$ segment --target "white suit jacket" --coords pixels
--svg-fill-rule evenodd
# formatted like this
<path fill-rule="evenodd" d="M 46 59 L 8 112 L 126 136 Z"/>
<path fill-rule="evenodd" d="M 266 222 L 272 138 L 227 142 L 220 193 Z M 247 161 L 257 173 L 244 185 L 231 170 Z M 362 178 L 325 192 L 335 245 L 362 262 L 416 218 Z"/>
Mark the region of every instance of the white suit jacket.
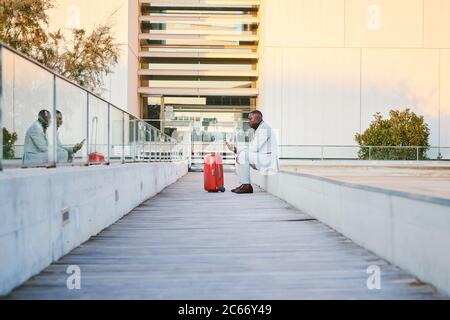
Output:
<path fill-rule="evenodd" d="M 47 164 L 49 160 L 48 152 L 49 147 L 47 135 L 44 131 L 42 124 L 38 121 L 35 121 L 29 129 L 27 130 L 25 138 L 24 146 L 23 165 L 34 165 Z M 57 156 L 58 162 L 67 162 L 69 158 L 73 153 L 73 148 L 67 148 L 62 145 L 59 139 L 59 135 L 57 131 Z"/>
<path fill-rule="evenodd" d="M 242 151 L 248 151 L 248 157 L 250 164 L 255 165 L 256 169 L 263 172 L 276 172 L 279 170 L 278 147 L 277 138 L 275 133 L 271 127 L 267 123 L 263 121 L 255 132 L 253 139 L 250 142 L 248 148 L 246 148 Z"/>
<path fill-rule="evenodd" d="M 35 121 L 29 129 L 27 130 L 25 138 L 24 147 L 23 163 L 26 165 L 33 164 L 44 164 L 48 162 L 48 145 L 47 136 L 44 131 L 43 127 L 39 121 Z"/>

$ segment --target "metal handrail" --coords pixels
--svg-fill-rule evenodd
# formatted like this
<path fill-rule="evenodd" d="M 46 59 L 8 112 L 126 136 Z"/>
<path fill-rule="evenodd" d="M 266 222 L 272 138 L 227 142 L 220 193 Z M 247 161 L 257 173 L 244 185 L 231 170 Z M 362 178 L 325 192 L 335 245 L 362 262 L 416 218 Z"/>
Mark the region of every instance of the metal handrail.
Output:
<path fill-rule="evenodd" d="M 326 144 L 322 145 L 318 144 L 309 144 L 307 145 L 280 145 L 280 147 L 346 147 L 351 148 L 366 148 L 370 147 L 375 148 L 422 148 L 441 148 L 443 149 L 450 148 L 450 145 L 449 147 L 443 146 L 377 146 L 373 145 L 367 146 L 353 145 L 331 145 Z"/>
<path fill-rule="evenodd" d="M 0 47 L 6 48 L 8 50 L 30 62 L 39 67 L 47 71 L 58 78 L 69 83 L 70 84 L 84 91 L 94 97 L 109 105 L 118 109 L 126 114 L 139 120 L 146 121 L 145 119 L 141 119 L 136 117 L 127 111 L 120 107 L 110 102 L 104 98 L 86 88 L 71 80 L 64 76 L 57 73 L 43 64 L 33 59 L 19 51 L 7 45 L 0 41 Z M 152 126 L 156 130 L 160 131 L 160 130 Z M 169 136 L 162 132 L 165 136 Z"/>
<path fill-rule="evenodd" d="M 19 57 L 29 62 L 50 74 L 53 78 L 53 83 L 54 97 L 56 93 L 56 80 L 59 79 L 81 90 L 86 93 L 88 97 L 94 98 L 104 103 L 108 109 L 108 147 L 110 144 L 109 138 L 110 126 L 110 120 L 109 116 L 111 108 L 114 108 L 122 113 L 122 120 L 125 124 L 125 116 L 128 116 L 131 120 L 136 122 L 145 123 L 145 127 L 150 130 L 155 130 L 163 138 L 165 142 L 173 144 L 180 143 L 178 140 L 166 134 L 157 128 L 136 117 L 127 111 L 108 101 L 102 97 L 86 88 L 71 80 L 64 76 L 57 73 L 41 63 L 31 58 L 17 50 L 1 42 L 0 43 L 0 142 L 0 172 L 3 168 L 2 164 L 3 156 L 3 135 L 2 137 L 3 129 L 2 117 L 3 103 L 3 93 L 2 89 L 3 79 L 3 50 L 7 50 Z M 55 163 L 57 162 L 55 149 L 54 155 Z M 89 141 L 89 132 L 87 132 L 87 138 Z M 89 102 L 86 106 L 89 111 Z M 109 147 L 108 149 L 108 158 L 109 156 Z M 55 127 L 53 131 L 57 131 Z"/>
<path fill-rule="evenodd" d="M 108 101 L 97 94 L 82 86 L 72 80 L 68 79 L 68 78 L 57 73 L 43 64 L 31 58 L 17 50 L 7 45 L 0 41 L 0 47 L 6 48 L 6 49 L 23 58 L 37 66 L 47 71 L 58 78 L 67 82 L 90 94 L 92 96 L 118 109 L 122 111 L 130 116 L 136 117 L 125 110 Z"/>
<path fill-rule="evenodd" d="M 350 159 L 349 157 L 325 157 L 323 152 L 327 149 L 349 149 L 368 150 L 367 159 L 365 160 L 384 160 L 382 159 L 377 159 L 373 157 L 374 151 L 382 149 L 387 150 L 391 149 L 394 150 L 409 150 L 416 151 L 415 159 L 408 159 L 414 161 L 427 160 L 425 159 L 421 159 L 420 154 L 420 150 L 426 150 L 428 151 L 437 150 L 438 152 L 437 158 L 434 160 L 443 160 L 443 157 L 441 151 L 446 150 L 450 151 L 450 147 L 436 146 L 371 146 L 349 145 L 280 145 L 279 148 L 281 150 L 284 148 L 305 148 L 303 149 L 312 148 L 316 148 L 320 150 L 321 156 L 319 157 L 299 157 L 295 158 L 291 157 L 282 157 L 282 159 L 308 159 L 312 158 L 317 159 Z M 351 159 L 356 159 L 361 160 L 359 156 Z"/>

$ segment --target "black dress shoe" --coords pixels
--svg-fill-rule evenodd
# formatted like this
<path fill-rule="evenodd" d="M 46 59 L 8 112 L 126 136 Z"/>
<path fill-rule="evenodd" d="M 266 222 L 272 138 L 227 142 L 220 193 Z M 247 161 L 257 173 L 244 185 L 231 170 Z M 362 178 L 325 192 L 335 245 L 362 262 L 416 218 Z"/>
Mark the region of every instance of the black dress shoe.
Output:
<path fill-rule="evenodd" d="M 236 191 L 242 187 L 242 185 L 239 186 L 231 190 L 231 192 L 235 193 Z"/>
<path fill-rule="evenodd" d="M 235 191 L 236 194 L 249 194 L 253 193 L 253 188 L 251 184 L 244 184 Z"/>

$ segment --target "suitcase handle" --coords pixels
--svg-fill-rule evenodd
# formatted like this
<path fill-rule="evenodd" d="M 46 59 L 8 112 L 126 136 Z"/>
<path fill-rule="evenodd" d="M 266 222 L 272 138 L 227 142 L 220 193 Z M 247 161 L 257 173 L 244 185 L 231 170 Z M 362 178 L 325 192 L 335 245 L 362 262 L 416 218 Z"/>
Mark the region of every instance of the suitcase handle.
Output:
<path fill-rule="evenodd" d="M 220 166 L 217 168 L 218 172 L 218 177 L 220 180 L 221 176 Z M 212 176 L 215 176 L 215 171 L 213 168 L 212 172 Z"/>
<path fill-rule="evenodd" d="M 92 120 L 92 135 L 91 140 L 94 145 L 94 153 L 96 153 L 97 149 L 97 142 L 98 124 L 98 117 L 96 116 L 94 116 Z M 94 133 L 95 131 L 95 135 Z"/>

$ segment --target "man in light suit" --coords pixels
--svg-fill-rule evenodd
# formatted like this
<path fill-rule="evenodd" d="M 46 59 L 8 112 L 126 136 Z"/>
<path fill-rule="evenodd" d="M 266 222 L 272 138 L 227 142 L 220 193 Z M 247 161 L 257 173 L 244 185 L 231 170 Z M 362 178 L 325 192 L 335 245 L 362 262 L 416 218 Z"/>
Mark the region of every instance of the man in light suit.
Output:
<path fill-rule="evenodd" d="M 82 149 L 83 145 L 83 142 L 76 144 L 73 146 L 66 146 L 62 144 L 60 139 L 59 136 L 59 128 L 62 126 L 63 122 L 63 118 L 62 113 L 58 110 L 56 111 L 57 133 L 57 152 L 58 162 L 71 162 L 73 161 L 73 157 L 78 151 Z"/>
<path fill-rule="evenodd" d="M 40 165 L 47 164 L 49 160 L 48 154 L 49 149 L 47 130 L 49 128 L 51 121 L 51 113 L 47 110 L 41 110 L 38 115 L 38 120 L 33 123 L 26 133 L 24 145 L 23 165 Z M 84 143 L 79 143 L 72 147 L 63 146 L 59 138 L 59 135 L 57 131 L 57 162 L 65 162 L 72 161 L 73 155 L 81 149 Z M 62 124 L 62 113 L 57 110 L 57 129 L 59 129 Z"/>
<path fill-rule="evenodd" d="M 278 152 L 278 148 L 275 134 L 268 124 L 263 121 L 263 114 L 259 111 L 255 110 L 250 113 L 248 117 L 248 122 L 250 127 L 255 130 L 254 136 L 248 147 L 246 147 L 239 151 L 237 147 L 226 142 L 228 148 L 236 154 L 238 154 L 236 159 L 237 165 L 236 171 L 239 177 L 241 185 L 231 191 L 238 194 L 253 193 L 253 190 L 250 179 L 250 168 L 260 171 L 263 174 L 273 174 L 279 171 Z"/>
<path fill-rule="evenodd" d="M 23 164 L 26 165 L 48 164 L 48 149 L 47 130 L 50 124 L 51 118 L 51 113 L 47 110 L 41 110 L 38 115 L 38 120 L 33 123 L 31 127 L 27 130 L 25 138 L 24 147 Z"/>

